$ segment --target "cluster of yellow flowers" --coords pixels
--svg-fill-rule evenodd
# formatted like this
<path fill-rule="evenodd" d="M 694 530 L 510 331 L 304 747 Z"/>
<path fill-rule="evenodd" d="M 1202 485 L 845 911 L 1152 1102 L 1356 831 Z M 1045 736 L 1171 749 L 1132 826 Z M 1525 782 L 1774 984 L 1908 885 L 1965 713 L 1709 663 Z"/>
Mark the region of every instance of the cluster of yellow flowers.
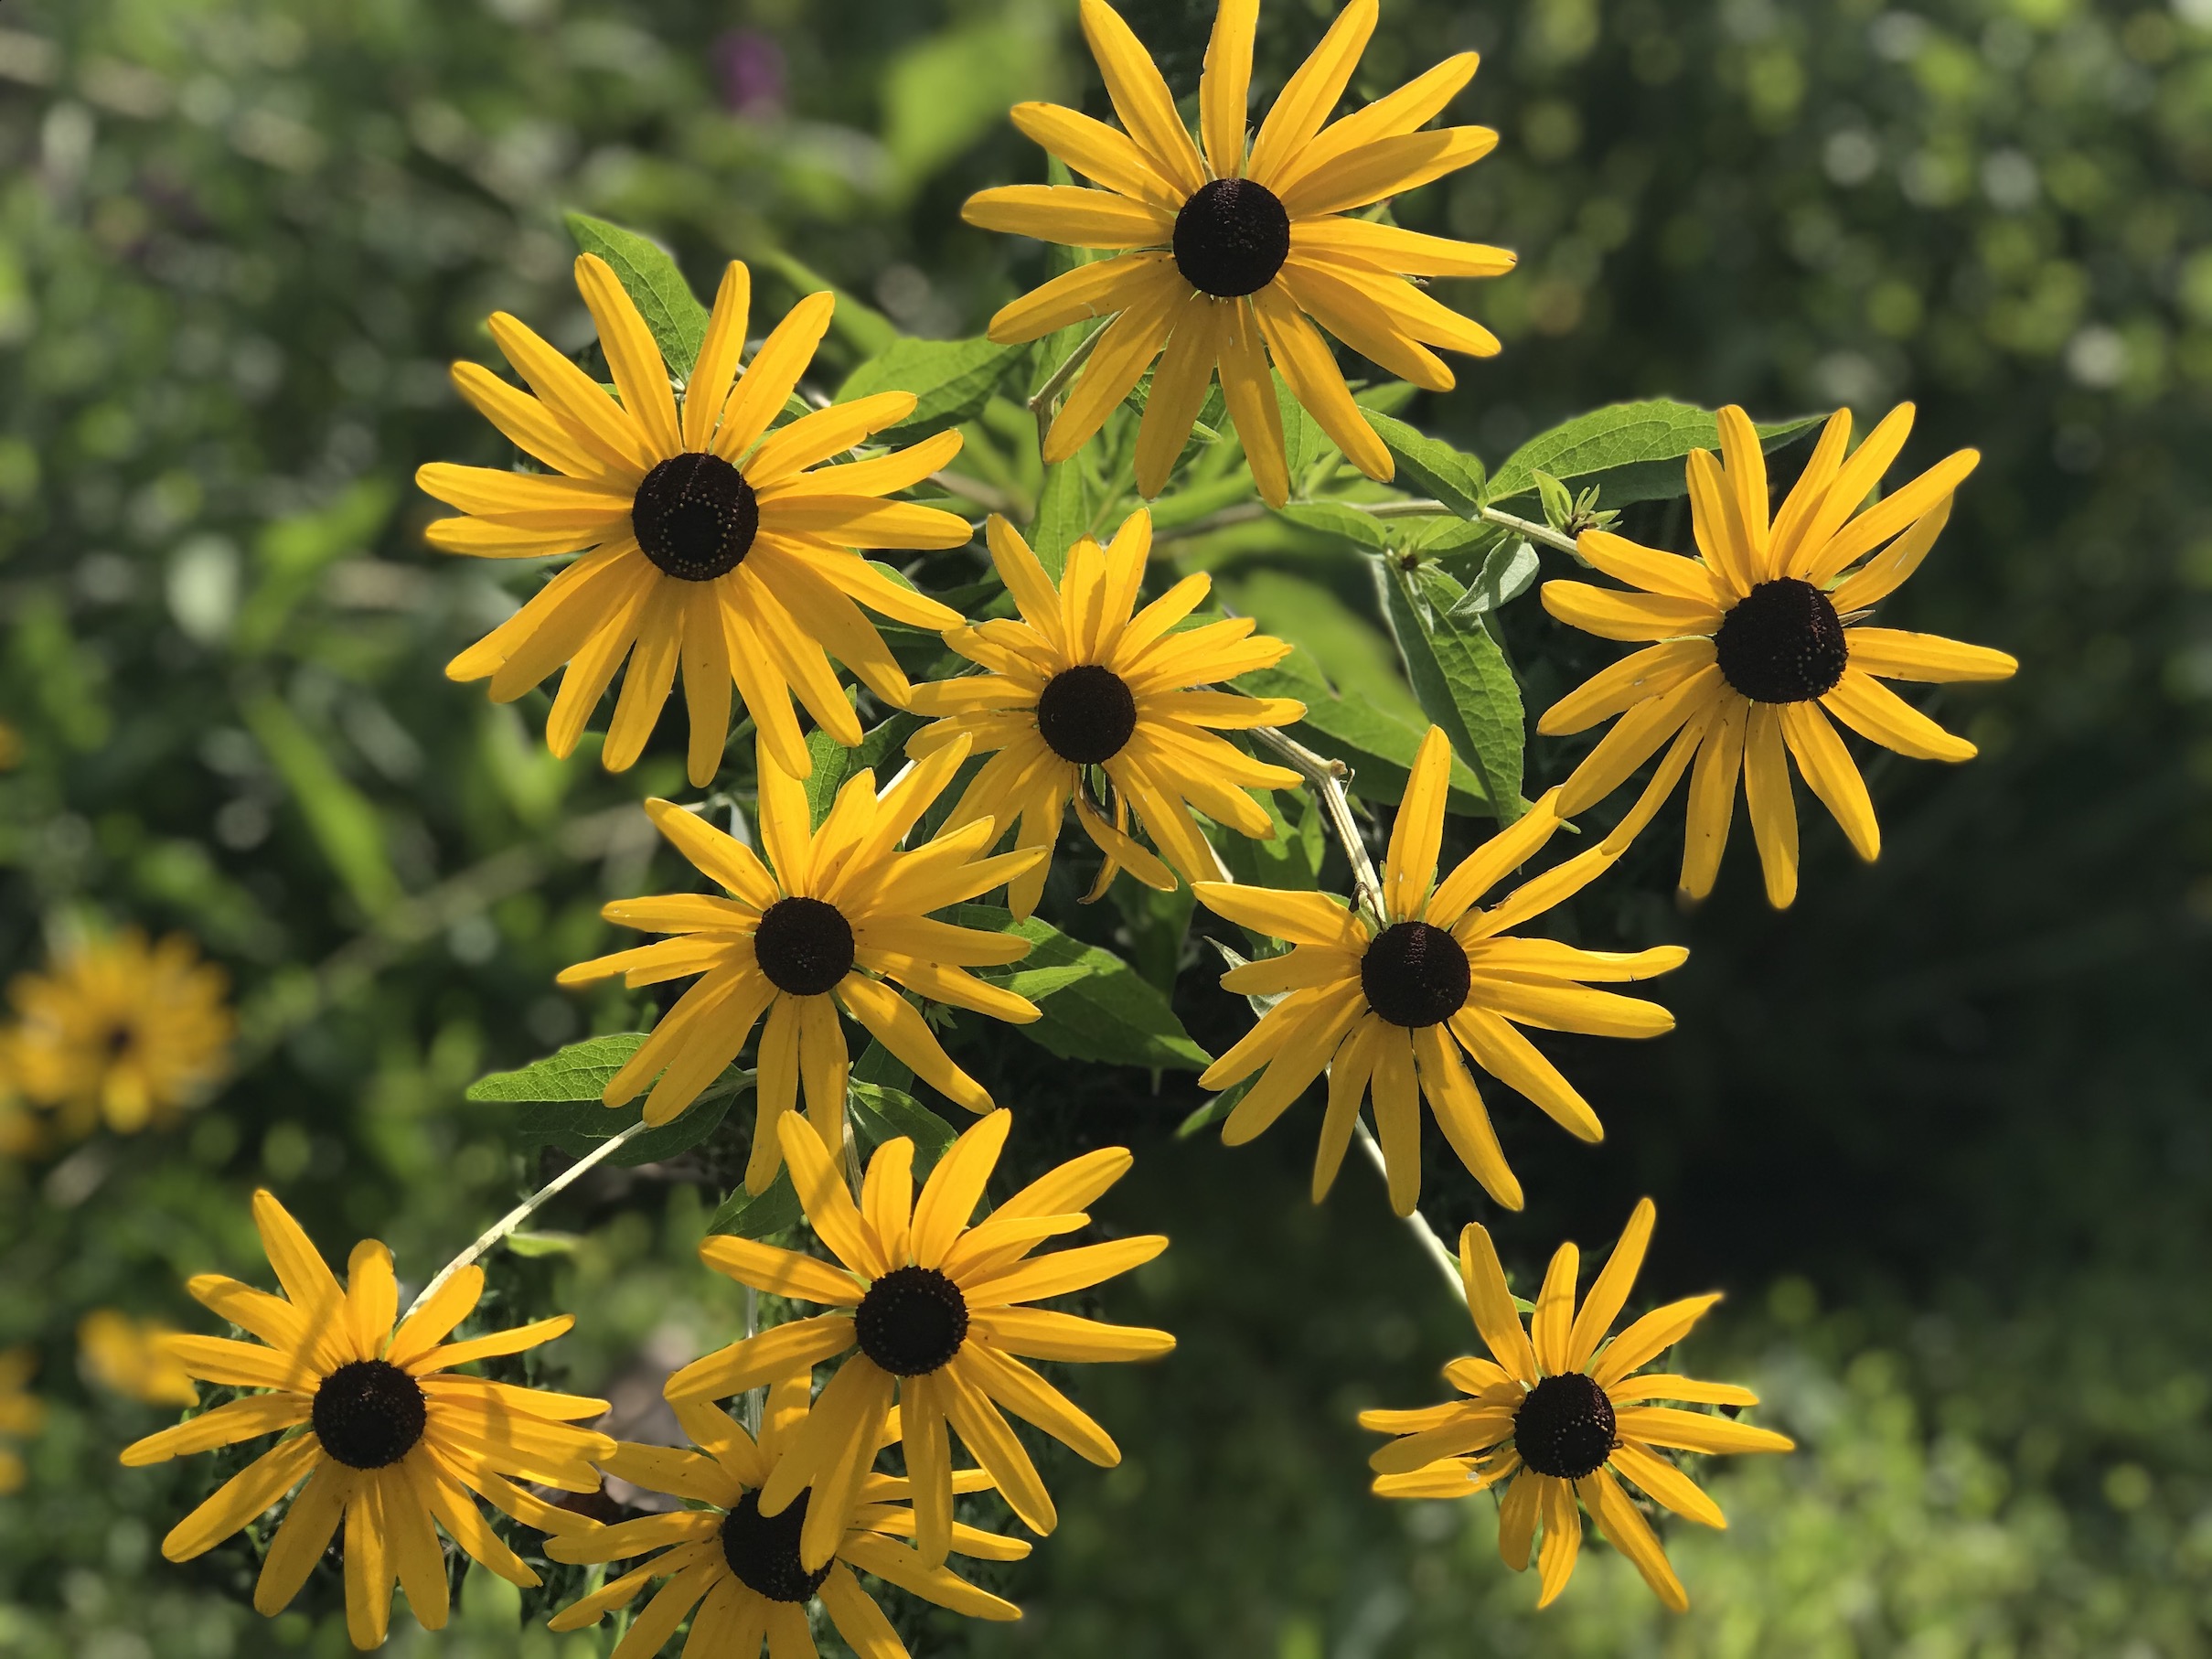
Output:
<path fill-rule="evenodd" d="M 867 1659 L 905 1651 L 854 1569 L 981 1618 L 1017 1612 L 946 1568 L 948 1554 L 1007 1561 L 1030 1547 L 955 1520 L 954 1495 L 993 1489 L 1032 1532 L 1052 1531 L 1054 1506 L 1004 1411 L 1110 1466 L 1114 1440 L 1026 1362 L 1149 1359 L 1173 1338 L 1033 1307 L 1150 1259 L 1167 1240 L 1132 1237 L 1039 1254 L 1129 1166 L 1119 1149 L 1075 1159 L 975 1217 L 1012 1121 L 947 1054 L 910 997 L 1018 1022 L 1039 1010 L 976 971 L 1018 961 L 1027 941 L 934 915 L 1002 887 L 1017 918 L 1034 911 L 1069 813 L 1104 858 L 1094 897 L 1122 871 L 1285 946 L 1223 979 L 1267 1010 L 1202 1081 L 1245 1087 L 1224 1125 L 1232 1143 L 1258 1136 L 1326 1073 L 1314 1197 L 1333 1182 L 1369 1097 L 1395 1209 L 1416 1212 L 1424 1098 L 1453 1151 L 1501 1207 L 1523 1205 L 1468 1060 L 1587 1141 L 1600 1120 L 1522 1028 L 1648 1038 L 1672 1025 L 1663 1008 L 1608 989 L 1678 967 L 1683 949 L 1592 952 L 1518 931 L 1607 872 L 1688 775 L 1683 889 L 1712 887 L 1740 776 L 1771 901 L 1793 897 L 1798 848 L 1789 757 L 1865 857 L 1879 845 L 1866 791 L 1830 719 L 1905 755 L 1956 760 L 1972 753 L 1878 682 L 2002 678 L 2004 655 L 1865 622 L 1927 553 L 1975 455 L 1965 451 L 1860 511 L 1906 438 L 1904 409 L 1852 448 L 1850 415 L 1835 415 L 1777 514 L 1758 433 L 1733 407 L 1687 467 L 1697 558 L 1587 530 L 1580 557 L 1629 589 L 1554 581 L 1542 596 L 1554 616 L 1600 637 L 1645 644 L 1544 714 L 1546 734 L 1617 722 L 1569 777 L 1448 872 L 1438 870 L 1452 749 L 1439 728 L 1420 743 L 1379 877 L 1352 834 L 1353 900 L 1233 883 L 1200 822 L 1265 839 L 1267 793 L 1301 782 L 1223 734 L 1295 722 L 1303 706 L 1226 688 L 1291 648 L 1233 617 L 1191 624 L 1209 582 L 1191 574 L 1144 602 L 1152 526 L 1143 508 L 1051 570 L 1001 517 L 985 533 L 1012 611 L 970 621 L 864 555 L 966 545 L 966 518 L 892 498 L 940 472 L 962 446 L 956 431 L 841 460 L 914 412 L 914 396 L 892 391 L 785 417 L 831 318 L 830 295 L 803 300 L 747 358 L 752 284 L 732 262 L 681 385 L 614 268 L 589 253 L 576 262 L 614 395 L 511 316 L 490 331 L 527 389 L 466 363 L 454 383 L 542 472 L 425 466 L 419 483 L 458 512 L 430 526 L 432 545 L 462 555 L 573 561 L 447 670 L 508 701 L 562 669 L 547 742 L 565 756 L 627 662 L 601 756 L 616 772 L 636 763 L 682 669 L 693 787 L 721 772 L 734 690 L 757 730 L 758 850 L 678 803 L 647 802 L 654 824 L 716 888 L 611 904 L 607 919 L 663 937 L 568 969 L 562 981 L 692 982 L 604 1092 L 658 1125 L 683 1112 L 760 1033 L 749 1191 L 788 1171 L 824 1257 L 721 1236 L 701 1247 L 706 1264 L 756 1290 L 825 1311 L 767 1328 L 677 1371 L 666 1393 L 696 1450 L 617 1443 L 586 1427 L 604 1402 L 487 1380 L 461 1369 L 559 1336 L 568 1318 L 453 1341 L 484 1285 L 474 1265 L 443 1273 L 403 1317 L 390 1252 L 360 1243 L 342 1286 L 272 1195 L 254 1209 L 283 1298 L 208 1275 L 190 1292 L 260 1343 L 180 1335 L 165 1347 L 192 1375 L 244 1393 L 124 1452 L 140 1464 L 275 1432 L 283 1437 L 169 1535 L 171 1559 L 198 1554 L 299 1488 L 269 1547 L 254 1603 L 271 1613 L 293 1598 L 344 1520 L 348 1623 L 358 1644 L 382 1641 L 395 1580 L 424 1625 L 443 1623 L 449 1592 L 436 1529 L 496 1574 L 538 1582 L 476 1502 L 547 1534 L 550 1561 L 647 1560 L 558 1612 L 555 1629 L 586 1625 L 663 1579 L 614 1652 L 644 1659 L 690 1621 L 686 1654 L 811 1654 L 809 1602 Z M 1290 494 L 1275 376 L 1356 467 L 1386 481 L 1393 457 L 1353 400 L 1321 330 L 1421 388 L 1453 384 L 1434 347 L 1484 356 L 1498 344 L 1414 279 L 1498 274 L 1511 254 L 1406 231 L 1357 212 L 1479 158 L 1497 141 L 1486 128 L 1428 128 L 1477 67 L 1464 54 L 1355 113 L 1331 120 L 1375 21 L 1375 0 L 1352 0 L 1248 135 L 1256 0 L 1221 0 L 1191 134 L 1156 67 L 1105 0 L 1081 0 L 1081 19 L 1121 125 L 1025 103 L 1016 123 L 1095 184 L 988 189 L 967 205 L 972 224 L 1104 252 L 1001 311 L 991 336 L 1014 342 L 1103 317 L 1042 442 L 1047 464 L 1072 457 L 1151 371 L 1132 464 L 1141 495 L 1164 489 L 1215 380 L 1263 500 Z M 1653 1226 L 1646 1201 L 1576 1310 L 1577 1251 L 1560 1247 L 1524 1325 L 1487 1231 L 1468 1226 L 1458 1251 L 1468 1309 L 1491 1354 L 1446 1368 L 1463 1400 L 1362 1418 L 1395 1440 L 1373 1460 L 1381 1495 L 1437 1498 L 1502 1490 L 1501 1550 L 1558 1595 L 1590 1518 L 1672 1607 L 1687 1603 L 1639 1499 L 1709 1525 L 1720 1512 L 1663 1451 L 1787 1450 L 1782 1435 L 1686 1407 L 1755 1405 L 1747 1389 L 1647 1370 L 1717 1299 L 1671 1302 L 1614 1334 Z M 888 1140 L 861 1172 L 848 1141 L 845 1015 L 976 1120 L 915 1189 L 914 1144 Z M 800 710 L 847 748 L 865 736 L 834 658 L 881 703 L 926 718 L 894 778 L 859 772 L 815 823 Z M 1656 754 L 1652 780 L 1604 840 L 1483 904 L 1484 898 Z M 913 686 L 868 612 L 941 637 L 980 672 Z M 529 1490 L 589 1493 L 606 1474 L 681 1504 L 611 1525 Z"/>

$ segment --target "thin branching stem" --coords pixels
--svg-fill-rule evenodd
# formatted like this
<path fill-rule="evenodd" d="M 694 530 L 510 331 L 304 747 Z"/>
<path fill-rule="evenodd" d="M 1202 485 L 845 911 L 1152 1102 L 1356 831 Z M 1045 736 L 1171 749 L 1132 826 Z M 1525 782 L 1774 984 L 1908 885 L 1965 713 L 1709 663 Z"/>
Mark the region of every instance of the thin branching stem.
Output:
<path fill-rule="evenodd" d="M 1351 810 L 1347 785 L 1352 772 L 1341 761 L 1316 755 L 1275 728 L 1255 728 L 1252 733 L 1308 780 L 1323 805 L 1324 811 L 1351 864 L 1358 905 L 1377 930 L 1386 921 L 1382 884 Z M 1442 1268 L 1455 1302 L 1465 1297 L 1457 1257 L 1416 1208 L 1403 1218 L 1422 1250 Z M 1363 1117 L 1355 1118 L 1355 1136 L 1362 1151 L 1388 1185 L 1387 1165 L 1381 1147 Z"/>
<path fill-rule="evenodd" d="M 622 1147 L 644 1132 L 648 1126 L 643 1118 L 608 1139 L 508 1212 L 449 1263 L 428 1284 L 405 1311 L 410 1316 L 425 1305 L 458 1272 L 472 1264 L 518 1228 L 538 1209 Z"/>

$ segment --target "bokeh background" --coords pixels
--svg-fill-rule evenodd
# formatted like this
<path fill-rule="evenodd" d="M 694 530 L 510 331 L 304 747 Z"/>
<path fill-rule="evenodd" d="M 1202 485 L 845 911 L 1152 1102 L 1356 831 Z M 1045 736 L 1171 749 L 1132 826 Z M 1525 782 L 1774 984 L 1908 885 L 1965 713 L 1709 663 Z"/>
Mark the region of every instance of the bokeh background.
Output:
<path fill-rule="evenodd" d="M 1004 1583 L 1029 1609 L 1022 1625 L 978 1631 L 917 1622 L 917 1654 L 1381 1659 L 1387 1655 L 2192 1655 L 2212 1650 L 2212 1150 L 2205 1032 L 2212 868 L 2212 7 L 2204 0 L 1391 1 L 1353 91 L 1371 96 L 1459 48 L 1486 55 L 1459 114 L 1504 133 L 1493 157 L 1400 205 L 1405 222 L 1518 248 L 1516 274 L 1454 294 L 1508 343 L 1416 416 L 1495 464 L 1530 432 L 1603 401 L 1662 393 L 1774 415 L 1918 401 L 1910 466 L 1971 442 L 1986 458 L 1897 619 L 2014 651 L 2018 680 L 1938 702 L 1983 749 L 1971 767 L 1875 766 L 1888 848 L 1871 868 L 1809 819 L 1803 897 L 1771 914 L 1740 846 L 1706 906 L 1677 915 L 1663 834 L 1583 926 L 1694 948 L 1662 990 L 1682 1025 L 1657 1045 L 1561 1045 L 1614 1132 L 1592 1151 L 1501 1113 L 1533 1204 L 1500 1237 L 1523 1274 L 1564 1235 L 1602 1248 L 1641 1192 L 1662 1205 L 1650 1291 L 1729 1290 L 1689 1360 L 1758 1384 L 1804 1450 L 1714 1472 L 1731 1531 L 1669 1534 L 1694 1608 L 1672 1620 L 1601 1549 L 1552 1611 L 1496 1562 L 1491 1505 L 1383 1505 L 1366 1496 L 1358 1406 L 1425 1402 L 1471 1333 L 1362 1169 L 1313 1211 L 1298 1129 L 1236 1152 L 1171 1132 L 1197 1098 L 1186 1083 L 1004 1059 L 1066 1098 L 1053 1136 L 1138 1149 L 1110 1219 L 1171 1231 L 1177 1247 L 1110 1305 L 1182 1333 L 1173 1361 L 1084 1381 L 1128 1456 L 1113 1474 L 1062 1468 L 1063 1530 Z M 373 1231 L 419 1280 L 534 1174 L 465 1085 L 632 1011 L 555 995 L 550 975 L 600 942 L 599 900 L 644 889 L 655 854 L 634 800 L 679 781 L 671 747 L 621 781 L 541 753 L 541 702 L 498 711 L 439 670 L 507 605 L 486 573 L 422 549 L 419 460 L 500 458 L 443 378 L 500 306 L 582 345 L 560 210 L 574 207 L 651 230 L 705 287 L 723 260 L 802 261 L 919 334 L 966 335 L 1041 268 L 1041 252 L 959 225 L 966 192 L 1042 172 L 1003 113 L 1019 98 L 1101 99 L 1059 0 L 18 0 L 0 15 L 0 717 L 17 736 L 0 782 L 0 966 L 34 969 L 75 935 L 129 924 L 193 934 L 230 975 L 242 1020 L 237 1079 L 179 1129 L 0 1160 L 0 1346 L 29 1345 L 48 1412 L 22 1492 L 0 1499 L 0 1653 L 141 1659 L 344 1650 L 328 1598 L 267 1622 L 242 1606 L 243 1547 L 173 1568 L 155 1550 L 200 1472 L 117 1469 L 113 1450 L 165 1416 L 90 1380 L 75 1333 L 92 1308 L 186 1322 L 182 1272 L 259 1272 L 243 1195 L 272 1183 L 333 1252 Z M 732 1304 L 691 1257 L 721 1177 L 703 1157 L 595 1182 L 545 1221 L 551 1254 L 522 1263 L 583 1316 L 566 1359 L 572 1384 L 616 1391 L 725 1337 Z M 1410 710 L 1354 559 L 1256 538 L 1195 551 L 1241 605 L 1309 646 L 1345 687 Z M 604 1641 L 518 1630 L 515 1606 L 472 1580 L 454 1631 L 393 1651 L 582 1659 Z M 1131 0 L 1125 12 L 1179 87 L 1194 86 L 1210 5 Z M 1538 709 L 1587 658 L 1528 603 L 1507 621 Z M 1326 21 L 1321 0 L 1267 0 L 1257 92 L 1280 82 Z M 1236 1026 L 1193 950 L 1180 997 L 1202 1042 Z M 1536 741 L 1530 793 L 1573 756 Z"/>

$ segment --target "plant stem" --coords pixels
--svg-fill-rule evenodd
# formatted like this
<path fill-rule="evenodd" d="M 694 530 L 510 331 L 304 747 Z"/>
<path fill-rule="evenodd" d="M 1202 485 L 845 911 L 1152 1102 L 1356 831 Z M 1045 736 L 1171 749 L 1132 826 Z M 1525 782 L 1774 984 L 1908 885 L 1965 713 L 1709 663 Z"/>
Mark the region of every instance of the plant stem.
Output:
<path fill-rule="evenodd" d="M 1313 786 L 1351 865 L 1359 904 L 1377 928 L 1386 921 L 1382 885 L 1351 811 L 1346 785 L 1352 773 L 1341 761 L 1319 755 L 1272 727 L 1253 728 L 1253 735 L 1278 754 Z M 1465 1298 L 1457 1258 L 1416 1208 L 1403 1218 L 1426 1255 L 1441 1266 L 1455 1300 Z M 1363 1117 L 1355 1118 L 1356 1140 L 1387 1185 L 1388 1172 L 1384 1152 Z"/>
<path fill-rule="evenodd" d="M 1544 525 L 1486 506 L 1480 511 L 1480 517 L 1485 520 L 1514 531 L 1528 540 L 1540 542 L 1559 551 L 1573 553 L 1578 551 L 1575 539 Z"/>
<path fill-rule="evenodd" d="M 1352 773 L 1343 762 L 1315 754 L 1275 728 L 1254 728 L 1252 734 L 1279 755 L 1313 787 L 1352 866 L 1357 905 L 1374 927 L 1385 925 L 1382 885 L 1351 811 L 1346 785 Z"/>
<path fill-rule="evenodd" d="M 1576 552 L 1575 539 L 1549 527 L 1487 506 L 1478 513 L 1481 519 L 1561 551 Z M 1336 501 L 1337 505 L 1379 519 L 1460 516 L 1438 500 L 1418 498 L 1376 502 Z M 1244 503 L 1199 518 L 1161 538 L 1162 542 L 1190 539 L 1263 516 L 1266 509 L 1256 504 Z"/>
<path fill-rule="evenodd" d="M 1070 353 L 1043 385 L 1029 399 L 1027 408 L 1036 421 L 1041 451 L 1047 434 L 1052 402 L 1092 353 L 1112 318 L 1101 320 Z"/>
<path fill-rule="evenodd" d="M 613 1136 L 509 1211 L 447 1265 L 430 1282 L 406 1311 L 409 1317 L 426 1304 L 457 1272 L 469 1266 L 513 1232 L 538 1209 L 616 1151 L 644 1132 L 648 1126 L 642 1119 Z"/>
<path fill-rule="evenodd" d="M 1457 1257 L 1423 1217 L 1417 1208 L 1404 1219 L 1426 1255 L 1438 1265 L 1444 1275 L 1455 1301 L 1464 1301 L 1466 1293 Z M 1387 1187 L 1388 1171 L 1384 1153 L 1373 1133 L 1362 1117 L 1355 1121 L 1356 1140 Z"/>

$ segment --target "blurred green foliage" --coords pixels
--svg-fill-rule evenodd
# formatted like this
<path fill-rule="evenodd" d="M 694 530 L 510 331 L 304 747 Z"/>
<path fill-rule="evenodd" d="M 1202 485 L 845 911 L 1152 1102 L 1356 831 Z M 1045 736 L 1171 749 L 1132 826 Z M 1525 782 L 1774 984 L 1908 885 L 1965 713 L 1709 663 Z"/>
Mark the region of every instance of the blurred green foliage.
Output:
<path fill-rule="evenodd" d="M 1435 1365 L 1472 1339 L 1368 1183 L 1309 1210 L 1294 1133 L 1234 1153 L 1168 1132 L 1197 1101 L 1187 1085 L 1007 1053 L 992 1083 L 1067 1099 L 1039 1136 L 1131 1141 L 1140 1161 L 1107 1219 L 1178 1238 L 1113 1311 L 1183 1334 L 1175 1360 L 1083 1382 L 1129 1456 L 1113 1474 L 1063 1471 L 1063 1529 L 1003 1582 L 1031 1611 L 1020 1627 L 920 1633 L 917 1653 L 1216 1654 L 1298 1659 L 1491 1654 L 2196 1655 L 2212 1647 L 2212 1448 L 2205 1043 L 2212 765 L 2212 14 L 2200 0 L 1937 0 L 1933 5 L 1391 0 L 1353 92 L 1370 96 L 1465 45 L 1488 58 L 1461 109 L 1506 135 L 1496 156 L 1400 204 L 1403 222 L 1519 248 L 1520 271 L 1460 296 L 1509 346 L 1419 417 L 1494 465 L 1532 432 L 1598 401 L 1663 393 L 1775 415 L 1920 401 L 1907 466 L 1971 442 L 1986 458 L 1899 618 L 2019 654 L 2016 683 L 1950 706 L 1984 753 L 1971 768 L 1874 767 L 1889 845 L 1867 870 L 1822 822 L 1794 911 L 1768 914 L 1741 846 L 1703 912 L 1676 915 L 1664 833 L 1578 919 L 1592 941 L 1683 939 L 1694 957 L 1665 987 L 1681 1031 L 1629 1054 L 1555 1045 L 1615 1131 L 1595 1153 L 1502 1121 L 1532 1209 L 1501 1234 L 1523 1275 L 1564 1236 L 1603 1240 L 1644 1190 L 1663 1211 L 1647 1289 L 1737 1292 L 1691 1358 L 1764 1388 L 1805 1452 L 1717 1475 L 1728 1535 L 1668 1534 L 1694 1609 L 1671 1622 L 1603 1551 L 1549 1613 L 1494 1558 L 1490 1512 L 1370 1501 L 1352 1409 L 1432 1398 Z M 777 305 L 816 268 L 914 333 L 963 335 L 1042 271 L 1042 254 L 960 227 L 966 192 L 1042 172 L 1002 116 L 1021 97 L 1102 98 L 1055 0 L 30 0 L 0 12 L 0 704 L 25 753 L 0 782 L 0 964 L 29 969 L 74 927 L 186 928 L 233 973 L 244 1023 L 239 1081 L 184 1129 L 0 1170 L 0 1344 L 35 1343 L 50 1414 L 25 1493 L 0 1500 L 0 1651 L 120 1659 L 343 1649 L 329 1598 L 265 1623 L 241 1606 L 242 1547 L 171 1568 L 155 1549 L 201 1472 L 115 1468 L 113 1449 L 158 1419 L 79 1378 L 72 1332 L 95 1305 L 188 1320 L 182 1274 L 260 1271 L 243 1193 L 273 1182 L 332 1255 L 374 1232 L 418 1282 L 530 1179 L 471 1080 L 650 1011 L 556 995 L 550 975 L 599 944 L 598 901 L 645 890 L 657 852 L 630 802 L 681 781 L 666 733 L 625 780 L 541 753 L 542 700 L 497 711 L 439 669 L 509 603 L 490 575 L 422 551 L 417 461 L 505 459 L 443 379 L 499 307 L 582 346 L 562 209 L 651 228 L 702 278 L 743 256 Z M 646 1433 L 656 1391 L 638 1378 L 726 1339 L 739 1309 L 690 1253 L 726 1181 L 708 1151 L 580 1188 L 506 1288 L 579 1312 L 563 1364 Z M 1266 523 L 1173 548 L 1355 695 L 1412 713 L 1363 566 L 1350 551 Z M 1100 914 L 1213 1049 L 1242 1018 L 1195 953 L 1162 961 L 1149 913 Z M 471 1579 L 454 1632 L 394 1650 L 582 1659 L 604 1640 L 516 1632 L 519 1610 Z M 1608 654 L 1520 605 L 1502 615 L 1527 703 L 1539 710 Z M 1126 12 L 1179 89 L 1194 86 L 1211 6 L 1134 0 Z M 1270 0 L 1256 79 L 1263 97 L 1308 49 L 1330 6 Z M 1565 776 L 1572 745 L 1534 744 L 1526 790 Z M 1654 506 L 1626 526 L 1654 541 L 1683 533 Z M 1472 1201 L 1439 1193 L 1433 1217 L 1455 1230 Z M 864 354 L 833 337 L 825 374 Z"/>

